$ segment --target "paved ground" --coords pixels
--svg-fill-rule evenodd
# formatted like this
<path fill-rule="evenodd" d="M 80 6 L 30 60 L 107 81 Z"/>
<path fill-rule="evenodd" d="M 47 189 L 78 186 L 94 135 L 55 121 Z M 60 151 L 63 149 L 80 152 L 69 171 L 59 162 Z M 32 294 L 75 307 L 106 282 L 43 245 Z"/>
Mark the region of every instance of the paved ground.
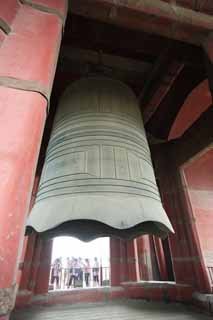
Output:
<path fill-rule="evenodd" d="M 12 320 L 209 320 L 213 318 L 200 313 L 197 313 L 189 308 L 179 304 L 168 304 L 131 300 L 126 301 L 119 301 L 106 303 L 88 304 L 81 305 L 81 304 L 45 307 L 36 307 L 14 312 L 12 316 Z"/>

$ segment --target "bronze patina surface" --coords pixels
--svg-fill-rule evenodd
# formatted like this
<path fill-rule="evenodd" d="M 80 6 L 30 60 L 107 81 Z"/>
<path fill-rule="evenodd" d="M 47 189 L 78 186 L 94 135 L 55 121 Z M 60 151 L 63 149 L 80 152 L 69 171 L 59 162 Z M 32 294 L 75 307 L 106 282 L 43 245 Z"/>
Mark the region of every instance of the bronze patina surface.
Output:
<path fill-rule="evenodd" d="M 162 206 L 155 178 L 148 144 L 137 100 L 131 89 L 119 81 L 101 77 L 91 77 L 78 80 L 66 89 L 60 101 L 47 151 L 45 162 L 35 205 L 28 220 L 28 226 L 40 232 L 53 236 L 61 234 L 72 235 L 84 240 L 89 240 L 101 236 L 117 236 L 123 238 L 132 238 L 142 234 L 153 234 L 164 238 L 173 229 Z"/>

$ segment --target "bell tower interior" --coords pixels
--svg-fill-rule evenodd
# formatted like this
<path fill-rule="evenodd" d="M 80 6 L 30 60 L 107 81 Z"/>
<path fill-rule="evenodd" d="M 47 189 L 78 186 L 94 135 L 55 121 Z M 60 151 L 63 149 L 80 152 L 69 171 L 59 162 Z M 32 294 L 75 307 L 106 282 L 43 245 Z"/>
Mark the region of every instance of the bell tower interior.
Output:
<path fill-rule="evenodd" d="M 213 17 L 213 7 L 210 1 L 178 0 L 174 3 L 168 0 L 144 1 L 78 0 L 57 0 L 50 2 L 43 0 L 14 0 L 0 3 L 0 116 L 0 176 L 2 180 L 0 187 L 0 320 L 8 320 L 13 310 L 39 305 L 69 304 L 108 301 L 119 299 L 140 299 L 148 301 L 178 302 L 193 305 L 212 313 L 213 307 L 213 238 L 212 234 L 213 186 L 212 166 L 213 156 L 212 103 L 213 81 Z M 109 285 L 96 287 L 89 290 L 68 290 L 57 292 L 50 290 L 51 283 L 53 238 L 61 236 L 72 236 L 87 242 L 102 237 L 109 237 L 109 274 L 105 279 Z"/>
<path fill-rule="evenodd" d="M 189 98 L 194 94 L 196 100 L 199 90 L 201 85 L 207 92 L 206 71 L 202 49 L 191 44 L 169 39 L 158 35 L 152 35 L 139 31 L 107 23 L 77 14 L 71 10 L 68 14 L 59 56 L 50 102 L 50 107 L 43 137 L 37 169 L 37 176 L 40 177 L 44 165 L 48 145 L 54 125 L 55 116 L 60 107 L 60 98 L 68 86 L 81 79 L 97 77 L 116 80 L 129 86 L 137 98 L 145 128 L 155 172 L 163 205 L 171 222 L 175 227 L 179 208 L 175 215 L 172 207 L 173 201 L 177 201 L 179 206 L 185 206 L 181 202 L 180 195 L 176 194 L 178 167 L 172 168 L 165 163 L 175 156 L 175 143 L 181 147 L 181 139 L 193 128 L 192 124 L 208 109 L 211 103 L 211 98 L 209 92 L 204 101 L 200 96 L 201 103 L 193 115 L 193 120 L 189 113 L 193 98 Z M 153 281 L 162 282 L 169 293 L 167 281 L 171 281 L 175 284 L 183 283 L 189 286 L 200 286 L 196 282 L 201 281 L 191 274 L 193 255 L 191 246 L 181 249 L 181 242 L 187 241 L 187 237 L 191 238 L 190 231 L 186 234 L 186 226 L 182 231 L 178 223 L 179 230 L 175 229 L 175 234 L 164 240 L 151 235 L 138 236 L 135 240 L 122 240 L 112 237 L 110 241 L 111 281 L 112 286 L 119 286 L 124 283 L 141 281 L 141 293 L 144 289 L 142 285 L 147 286 Z M 172 183 L 165 181 L 169 179 L 168 169 L 175 177 Z M 204 277 L 209 277 L 208 265 L 205 270 L 201 269 Z M 180 268 L 180 261 L 184 261 L 185 269 Z M 168 194 L 168 188 L 174 189 L 172 195 Z M 78 225 L 74 226 L 78 231 Z M 202 280 L 202 285 L 206 286 Z M 180 236 L 183 231 L 184 235 Z"/>
<path fill-rule="evenodd" d="M 111 238 L 110 250 L 111 268 L 111 284 L 116 286 L 129 281 L 163 281 L 167 291 L 167 281 L 195 286 L 209 286 L 209 267 L 202 269 L 202 261 L 200 267 L 202 271 L 198 278 L 190 272 L 193 267 L 193 249 L 189 243 L 182 248 L 181 242 L 191 242 L 193 237 L 191 233 L 195 231 L 177 222 L 177 217 L 185 211 L 185 197 L 179 194 L 178 184 L 180 171 L 176 158 L 176 144 L 181 151 L 188 138 L 188 132 L 193 131 L 203 114 L 208 111 L 211 104 L 211 96 L 209 92 L 204 58 L 202 49 L 192 44 L 166 38 L 159 35 L 152 35 L 125 27 L 106 23 L 87 16 L 77 14 L 71 10 L 68 14 L 58 61 L 50 103 L 50 107 L 43 137 L 37 169 L 37 175 L 40 176 L 45 160 L 46 151 L 51 134 L 56 113 L 60 106 L 60 98 L 67 87 L 80 79 L 90 77 L 104 77 L 120 81 L 130 87 L 136 96 L 138 101 L 145 128 L 157 181 L 163 205 L 171 222 L 175 227 L 175 233 L 164 240 L 150 235 L 138 236 L 136 240 L 128 241 Z M 191 108 L 196 99 L 200 99 L 193 114 L 191 116 Z M 200 251 L 200 242 L 197 242 L 197 250 Z M 132 258 L 135 263 L 129 262 Z M 183 221 L 188 218 L 181 217 Z M 204 277 L 205 281 L 198 279 Z M 141 293 L 144 289 L 142 283 Z M 180 261 L 185 265 L 184 269 Z"/>

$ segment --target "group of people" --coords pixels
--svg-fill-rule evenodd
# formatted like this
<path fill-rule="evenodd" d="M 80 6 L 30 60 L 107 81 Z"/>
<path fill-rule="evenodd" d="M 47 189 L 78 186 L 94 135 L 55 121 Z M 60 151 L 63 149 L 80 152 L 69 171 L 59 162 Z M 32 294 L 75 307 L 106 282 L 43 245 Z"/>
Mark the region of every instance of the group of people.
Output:
<path fill-rule="evenodd" d="M 97 257 L 95 257 L 93 262 L 91 266 L 89 259 L 85 259 L 83 260 L 80 256 L 78 259 L 73 257 L 71 258 L 67 257 L 66 262 L 66 266 L 64 269 L 62 266 L 62 258 L 56 258 L 52 266 L 51 273 L 51 284 L 56 286 L 57 290 L 63 286 L 69 288 L 74 287 L 83 287 L 83 282 L 85 281 L 86 288 L 90 286 L 91 276 L 93 281 L 93 286 L 99 286 L 99 268 L 100 270 L 99 263 Z"/>

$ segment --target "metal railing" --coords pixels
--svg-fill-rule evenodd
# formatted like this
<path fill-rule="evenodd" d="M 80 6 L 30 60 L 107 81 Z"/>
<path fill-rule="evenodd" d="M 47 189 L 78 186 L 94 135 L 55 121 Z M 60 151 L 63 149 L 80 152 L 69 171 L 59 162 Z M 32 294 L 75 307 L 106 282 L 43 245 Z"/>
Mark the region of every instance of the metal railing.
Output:
<path fill-rule="evenodd" d="M 110 286 L 110 268 L 108 267 L 102 267 L 98 268 L 98 272 L 94 273 L 93 268 L 89 268 L 86 273 L 84 269 L 78 269 L 78 271 L 76 272 L 71 272 L 69 269 L 65 268 L 60 268 L 60 270 L 56 273 L 54 273 L 54 269 L 52 265 L 51 267 L 49 281 L 49 290 L 62 290 L 78 288 L 89 288 L 105 286 Z"/>

